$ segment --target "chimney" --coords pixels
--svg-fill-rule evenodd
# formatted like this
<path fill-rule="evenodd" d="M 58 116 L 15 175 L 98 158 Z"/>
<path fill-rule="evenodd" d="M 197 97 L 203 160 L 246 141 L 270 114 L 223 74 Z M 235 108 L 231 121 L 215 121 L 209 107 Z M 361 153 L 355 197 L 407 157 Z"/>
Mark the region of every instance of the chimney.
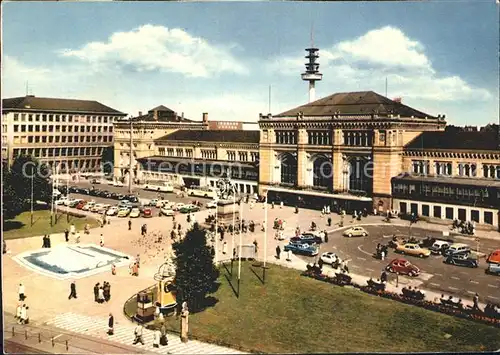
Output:
<path fill-rule="evenodd" d="M 142 111 L 139 111 L 138 114 L 138 116 L 142 116 Z"/>
<path fill-rule="evenodd" d="M 207 124 L 208 122 L 208 113 L 203 113 L 202 115 L 203 119 L 203 123 Z"/>
<path fill-rule="evenodd" d="M 155 110 L 153 112 L 153 117 L 155 121 L 158 121 L 158 112 L 159 111 Z"/>
<path fill-rule="evenodd" d="M 181 119 L 184 120 L 184 112 L 182 112 L 181 115 Z"/>

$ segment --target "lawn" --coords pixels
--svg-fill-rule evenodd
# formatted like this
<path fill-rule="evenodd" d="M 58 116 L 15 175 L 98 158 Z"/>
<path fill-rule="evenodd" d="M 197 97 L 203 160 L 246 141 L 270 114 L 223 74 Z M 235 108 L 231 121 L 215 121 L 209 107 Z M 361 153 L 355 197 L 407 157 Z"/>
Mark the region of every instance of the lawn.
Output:
<path fill-rule="evenodd" d="M 190 334 L 197 339 L 242 349 L 268 353 L 368 352 L 452 352 L 494 350 L 500 349 L 500 329 L 445 315 L 408 305 L 366 294 L 353 288 L 343 288 L 300 276 L 298 271 L 272 265 L 266 276 L 266 285 L 262 285 L 250 269 L 252 263 L 246 263 L 242 269 L 241 298 L 237 299 L 222 271 L 220 276 L 221 287 L 214 295 L 219 301 L 215 306 L 197 314 L 190 314 Z M 166 321 L 170 329 L 179 331 L 179 320 L 169 316 Z M 127 304 L 125 310 L 134 310 L 135 304 Z"/>
<path fill-rule="evenodd" d="M 5 240 L 14 239 L 25 238 L 47 234 L 57 233 L 61 233 L 73 223 L 77 230 L 82 230 L 87 222 L 92 228 L 97 226 L 97 221 L 92 218 L 70 216 L 69 222 L 68 224 L 66 215 L 59 212 L 57 213 L 58 219 L 56 224 L 52 227 L 50 225 L 50 210 L 34 210 L 33 226 L 31 226 L 31 215 L 29 211 L 21 213 L 13 219 L 4 221 L 3 230 L 3 235 Z"/>

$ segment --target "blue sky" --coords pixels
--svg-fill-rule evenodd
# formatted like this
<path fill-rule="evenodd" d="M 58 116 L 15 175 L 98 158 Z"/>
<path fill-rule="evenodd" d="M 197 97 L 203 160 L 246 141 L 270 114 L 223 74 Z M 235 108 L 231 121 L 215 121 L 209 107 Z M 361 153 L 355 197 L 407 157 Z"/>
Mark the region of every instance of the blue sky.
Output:
<path fill-rule="evenodd" d="M 313 23 L 315 46 L 320 48 L 320 70 L 324 75 L 323 81 L 317 83 L 317 99 L 338 92 L 372 90 L 385 95 L 385 77 L 389 78 L 388 97 L 402 96 L 404 103 L 431 114 L 446 114 L 449 123 L 477 125 L 498 121 L 498 8 L 493 1 L 469 2 L 300 3 L 278 2 L 233 3 L 221 2 L 192 3 L 136 2 L 43 3 L 25 2 L 3 3 L 3 97 L 21 96 L 25 94 L 25 83 L 29 81 L 30 92 L 36 96 L 92 99 L 131 114 L 163 104 L 194 119 L 201 119 L 202 112 L 208 112 L 211 119 L 256 121 L 259 113 L 268 112 L 268 86 L 272 86 L 272 112 L 276 114 L 307 102 L 307 84 L 299 79 L 304 69 L 304 48 L 310 45 L 310 32 Z"/>

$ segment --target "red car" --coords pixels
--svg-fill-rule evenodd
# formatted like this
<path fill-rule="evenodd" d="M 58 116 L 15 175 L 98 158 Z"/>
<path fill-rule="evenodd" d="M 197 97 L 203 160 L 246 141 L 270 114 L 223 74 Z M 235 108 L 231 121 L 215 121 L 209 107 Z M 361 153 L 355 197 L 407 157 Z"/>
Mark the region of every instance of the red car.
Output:
<path fill-rule="evenodd" d="M 83 207 L 87 202 L 88 201 L 83 201 L 79 202 L 76 206 L 76 210 L 77 209 L 81 210 Z"/>
<path fill-rule="evenodd" d="M 420 269 L 405 259 L 394 259 L 386 266 L 386 270 L 392 273 L 404 274 L 412 277 L 417 276 L 419 275 L 420 271 Z"/>
<path fill-rule="evenodd" d="M 152 213 L 152 209 L 150 208 L 144 208 L 142 211 L 143 217 L 144 217 L 148 218 L 153 216 Z"/>
<path fill-rule="evenodd" d="M 493 263 L 500 264 L 500 249 L 498 250 L 496 250 L 490 253 L 487 259 L 488 264 L 489 263 Z"/>

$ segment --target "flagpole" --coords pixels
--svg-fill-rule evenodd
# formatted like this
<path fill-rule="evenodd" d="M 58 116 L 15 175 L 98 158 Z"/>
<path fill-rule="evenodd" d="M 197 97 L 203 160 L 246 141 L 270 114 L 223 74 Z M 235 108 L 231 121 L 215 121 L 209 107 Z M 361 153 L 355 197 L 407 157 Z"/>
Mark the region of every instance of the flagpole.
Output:
<path fill-rule="evenodd" d="M 268 191 L 266 191 L 265 202 L 265 207 L 264 226 L 264 230 L 265 234 L 264 235 L 264 261 L 263 265 L 265 269 L 266 266 L 267 258 L 267 238 L 268 230 L 267 232 L 268 216 Z"/>
<path fill-rule="evenodd" d="M 243 208 L 243 204 L 241 200 L 240 201 L 240 212 L 239 216 L 240 220 L 239 233 L 239 243 L 238 260 L 239 263 L 238 268 L 238 298 L 240 295 L 240 289 L 241 269 L 241 264 L 242 244 L 242 232 Z"/>
<path fill-rule="evenodd" d="M 34 175 L 33 168 L 32 166 L 31 183 L 31 212 L 30 216 L 31 220 L 31 226 L 33 226 L 33 222 L 34 204 L 33 197 L 34 199 Z"/>

